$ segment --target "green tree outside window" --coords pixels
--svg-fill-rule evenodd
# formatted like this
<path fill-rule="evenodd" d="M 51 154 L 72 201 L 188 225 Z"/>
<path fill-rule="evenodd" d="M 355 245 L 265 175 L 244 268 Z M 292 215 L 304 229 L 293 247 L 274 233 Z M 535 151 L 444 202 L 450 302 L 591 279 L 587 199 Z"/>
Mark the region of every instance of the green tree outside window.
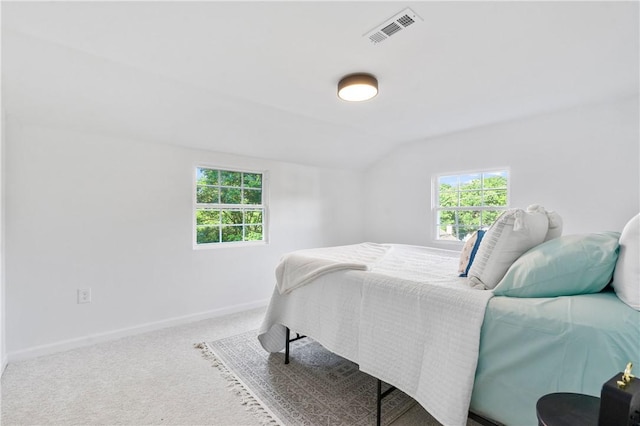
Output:
<path fill-rule="evenodd" d="M 440 176 L 436 179 L 437 221 L 437 239 L 444 240 L 464 241 L 474 232 L 479 229 L 488 228 L 508 206 L 508 170 L 503 170 L 454 175 Z"/>
<path fill-rule="evenodd" d="M 197 167 L 196 172 L 196 181 L 195 236 L 197 245 L 206 244 L 243 242 L 250 241 L 265 241 L 265 221 L 263 195 L 264 191 L 263 184 L 263 173 L 237 171 Z"/>

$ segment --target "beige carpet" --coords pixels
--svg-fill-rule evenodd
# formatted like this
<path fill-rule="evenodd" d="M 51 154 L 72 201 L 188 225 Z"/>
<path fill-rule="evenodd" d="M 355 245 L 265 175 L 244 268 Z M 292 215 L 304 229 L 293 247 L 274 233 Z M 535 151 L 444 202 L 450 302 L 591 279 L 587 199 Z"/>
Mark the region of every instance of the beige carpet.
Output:
<path fill-rule="evenodd" d="M 238 396 L 227 388 L 228 383 L 209 362 L 203 361 L 201 353 L 193 348 L 193 343 L 217 340 L 256 329 L 260 326 L 266 309 L 261 308 L 249 311 L 146 333 L 28 360 L 10 363 L 2 376 L 1 387 L 1 421 L 2 426 L 23 425 L 204 425 L 227 426 L 258 426 L 262 424 L 253 413 L 240 403 Z M 429 415 L 417 404 L 396 421 L 392 426 L 415 426 L 428 424 Z M 478 426 L 475 422 L 469 421 L 468 425 Z"/>
<path fill-rule="evenodd" d="M 218 339 L 255 329 L 260 325 L 265 312 L 263 308 L 164 329 L 28 360 L 9 364 L 2 377 L 1 426 L 24 425 L 180 425 L 257 426 L 261 424 L 251 412 L 247 411 L 227 389 L 227 382 L 207 363 L 203 361 L 199 352 L 192 347 L 195 342 Z"/>

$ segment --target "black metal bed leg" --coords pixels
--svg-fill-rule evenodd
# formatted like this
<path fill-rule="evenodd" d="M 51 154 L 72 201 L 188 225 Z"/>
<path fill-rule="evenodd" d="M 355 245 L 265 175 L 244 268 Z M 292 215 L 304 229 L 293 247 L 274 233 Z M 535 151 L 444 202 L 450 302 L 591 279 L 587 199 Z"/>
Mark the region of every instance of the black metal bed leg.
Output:
<path fill-rule="evenodd" d="M 379 379 L 377 379 L 377 414 L 376 425 L 379 426 L 381 425 L 381 417 L 382 403 L 382 399 L 384 398 L 392 392 L 397 389 L 395 386 L 391 386 L 386 390 L 382 393 L 382 381 Z"/>
<path fill-rule="evenodd" d="M 307 336 L 296 333 L 296 337 L 295 338 L 291 338 L 291 333 L 289 328 L 285 326 L 286 332 L 285 353 L 285 364 L 289 364 L 290 343 L 307 337 Z"/>
<path fill-rule="evenodd" d="M 286 329 L 286 336 L 285 355 L 285 364 L 289 364 L 289 359 L 290 339 L 290 330 L 287 326 Z"/>
<path fill-rule="evenodd" d="M 382 393 L 381 388 L 382 390 L 382 381 L 379 379 L 377 379 L 377 412 L 376 425 L 379 426 L 381 425 L 381 409 Z"/>

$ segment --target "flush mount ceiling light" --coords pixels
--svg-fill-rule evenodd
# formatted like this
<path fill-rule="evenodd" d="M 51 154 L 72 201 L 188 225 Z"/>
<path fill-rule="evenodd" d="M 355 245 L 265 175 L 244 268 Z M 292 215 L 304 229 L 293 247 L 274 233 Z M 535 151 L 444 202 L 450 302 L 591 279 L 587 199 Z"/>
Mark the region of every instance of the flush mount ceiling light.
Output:
<path fill-rule="evenodd" d="M 338 82 L 338 97 L 346 101 L 351 101 L 356 102 L 369 100 L 377 95 L 378 91 L 378 82 L 376 78 L 370 74 L 360 73 L 345 76 Z"/>

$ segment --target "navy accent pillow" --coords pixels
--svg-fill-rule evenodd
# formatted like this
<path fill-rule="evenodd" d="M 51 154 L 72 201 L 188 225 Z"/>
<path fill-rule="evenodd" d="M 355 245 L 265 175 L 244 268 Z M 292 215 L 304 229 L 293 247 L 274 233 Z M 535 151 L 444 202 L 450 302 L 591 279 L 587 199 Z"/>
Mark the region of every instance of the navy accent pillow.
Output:
<path fill-rule="evenodd" d="M 459 276 L 462 277 L 467 277 L 479 247 L 484 236 L 486 232 L 485 230 L 478 230 L 476 234 L 477 234 L 476 238 L 470 253 L 469 256 L 468 262 L 466 266 Z M 464 253 L 464 248 L 463 251 Z"/>

